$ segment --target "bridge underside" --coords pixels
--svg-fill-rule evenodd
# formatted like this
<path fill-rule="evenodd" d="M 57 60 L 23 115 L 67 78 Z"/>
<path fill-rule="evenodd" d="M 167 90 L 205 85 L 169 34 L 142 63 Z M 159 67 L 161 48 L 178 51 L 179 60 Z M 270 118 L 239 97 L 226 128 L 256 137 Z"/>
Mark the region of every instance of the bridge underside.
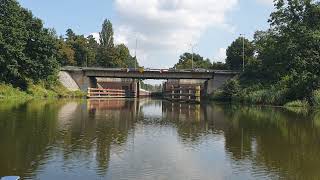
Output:
<path fill-rule="evenodd" d="M 205 81 L 206 90 L 206 94 L 211 94 L 217 89 L 221 87 L 227 80 L 233 77 L 238 74 L 237 72 L 227 71 L 207 71 L 207 70 L 200 72 L 191 71 L 183 70 L 147 70 L 143 71 L 124 69 L 115 69 L 93 68 L 77 68 L 71 67 L 73 68 L 62 68 L 61 71 L 69 73 L 70 75 L 78 85 L 81 90 L 86 92 L 88 88 L 93 88 L 97 87 L 97 83 L 96 79 L 97 77 L 102 78 L 118 78 L 143 79 L 141 80 L 148 79 L 166 80 L 171 79 L 196 79 Z M 134 82 L 137 83 L 137 81 Z"/>

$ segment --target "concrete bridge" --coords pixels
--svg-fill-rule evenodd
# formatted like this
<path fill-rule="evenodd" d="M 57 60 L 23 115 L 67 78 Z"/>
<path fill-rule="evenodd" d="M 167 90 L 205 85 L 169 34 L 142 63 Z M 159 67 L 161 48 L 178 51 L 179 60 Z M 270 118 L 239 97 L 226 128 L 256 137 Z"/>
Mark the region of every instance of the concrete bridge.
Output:
<path fill-rule="evenodd" d="M 205 84 L 206 90 L 206 94 L 210 94 L 220 87 L 228 80 L 240 73 L 236 71 L 216 70 L 197 69 L 189 70 L 163 69 L 140 69 L 118 68 L 102 68 L 80 67 L 61 67 L 61 72 L 69 74 L 76 83 L 82 91 L 87 91 L 88 88 L 93 88 L 97 87 L 97 78 L 118 78 L 133 79 L 136 84 L 135 90 L 139 87 L 138 80 L 152 79 L 161 80 L 177 79 L 194 80 L 203 80 Z"/>

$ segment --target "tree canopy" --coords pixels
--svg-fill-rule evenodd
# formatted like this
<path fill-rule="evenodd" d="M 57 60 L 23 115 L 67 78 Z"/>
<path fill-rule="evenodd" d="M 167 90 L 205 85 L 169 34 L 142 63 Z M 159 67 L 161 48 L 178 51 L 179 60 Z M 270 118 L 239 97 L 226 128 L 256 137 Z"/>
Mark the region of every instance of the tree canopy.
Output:
<path fill-rule="evenodd" d="M 320 2 L 311 0 L 274 0 L 275 12 L 271 13 L 269 21 L 270 25 L 269 29 L 265 31 L 257 31 L 254 36 L 254 40 L 250 43 L 247 39 L 245 46 L 248 51 L 246 54 L 246 66 L 245 71 L 241 76 L 242 86 L 255 89 L 257 85 L 262 84 L 267 90 L 258 92 L 263 92 L 274 91 L 269 94 L 279 94 L 273 98 L 269 97 L 269 99 L 280 99 L 272 101 L 279 102 L 281 98 L 284 102 L 294 100 L 301 100 L 306 99 L 311 103 L 314 92 L 320 88 Z M 239 37 L 228 49 L 227 54 L 227 64 L 232 69 L 239 68 L 240 52 L 241 41 Z M 236 65 L 232 65 L 232 62 L 236 62 Z"/>
<path fill-rule="evenodd" d="M 244 51 L 245 61 L 244 63 L 247 64 L 249 60 L 250 60 L 253 58 L 254 54 L 254 49 L 255 51 L 253 44 L 247 39 L 242 37 L 238 37 L 227 49 L 226 54 L 227 55 L 226 62 L 227 67 L 232 70 L 241 70 L 243 67 L 243 49 Z"/>
<path fill-rule="evenodd" d="M 50 76 L 54 75 L 56 73 L 58 66 L 56 59 L 57 51 L 55 32 L 49 29 L 43 28 L 43 24 L 41 20 L 37 18 L 35 18 L 31 12 L 23 8 L 14 0 L 2 0 L 0 3 L 0 81 L 13 84 L 20 87 L 25 88 L 28 81 L 35 81 L 44 80 Z"/>
<path fill-rule="evenodd" d="M 198 68 L 211 69 L 212 68 L 212 64 L 209 59 L 205 59 L 201 56 L 198 54 L 193 53 L 193 58 L 191 53 L 184 53 L 184 54 L 180 56 L 178 63 L 174 65 L 174 68 L 179 69 L 192 69 L 192 58 L 193 60 L 193 66 L 194 68 Z"/>

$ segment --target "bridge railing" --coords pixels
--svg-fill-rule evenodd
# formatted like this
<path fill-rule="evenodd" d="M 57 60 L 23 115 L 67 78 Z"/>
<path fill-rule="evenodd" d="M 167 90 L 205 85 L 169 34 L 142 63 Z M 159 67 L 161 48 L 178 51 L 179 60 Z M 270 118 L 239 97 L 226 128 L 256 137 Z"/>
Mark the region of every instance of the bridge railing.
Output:
<path fill-rule="evenodd" d="M 189 102 L 193 102 L 200 103 L 201 95 L 201 88 L 200 86 L 190 87 L 180 87 L 182 86 L 177 87 L 171 86 L 171 87 L 165 90 L 165 98 L 169 100 L 176 101 Z"/>
<path fill-rule="evenodd" d="M 94 88 L 88 88 L 87 97 L 90 98 L 113 98 L 111 97 L 121 98 L 130 97 L 134 97 L 136 93 L 134 91 L 122 90 L 116 89 L 112 89 Z"/>

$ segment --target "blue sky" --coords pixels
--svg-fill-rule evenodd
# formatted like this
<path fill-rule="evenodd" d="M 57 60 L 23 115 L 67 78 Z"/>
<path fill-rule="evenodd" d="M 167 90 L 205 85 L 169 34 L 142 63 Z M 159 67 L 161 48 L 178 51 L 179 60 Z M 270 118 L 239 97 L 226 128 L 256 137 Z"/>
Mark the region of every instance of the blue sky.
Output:
<path fill-rule="evenodd" d="M 64 35 L 67 28 L 73 29 L 76 33 L 88 35 L 93 33 L 95 36 L 101 29 L 101 24 L 106 17 L 111 20 L 114 26 L 116 43 L 125 43 L 133 54 L 135 47 L 135 39 L 138 39 L 138 47 L 137 54 L 140 64 L 146 67 L 161 68 L 167 68 L 173 66 L 178 60 L 179 55 L 186 51 L 190 51 L 190 44 L 196 44 L 195 51 L 205 57 L 215 61 L 224 61 L 225 54 L 225 50 L 240 33 L 246 34 L 246 37 L 252 39 L 253 33 L 257 30 L 264 30 L 268 28 L 267 20 L 273 8 L 271 0 L 175 0 L 69 0 L 18 0 L 22 6 L 31 10 L 35 15 L 43 20 L 46 27 L 54 28 L 59 35 Z"/>

